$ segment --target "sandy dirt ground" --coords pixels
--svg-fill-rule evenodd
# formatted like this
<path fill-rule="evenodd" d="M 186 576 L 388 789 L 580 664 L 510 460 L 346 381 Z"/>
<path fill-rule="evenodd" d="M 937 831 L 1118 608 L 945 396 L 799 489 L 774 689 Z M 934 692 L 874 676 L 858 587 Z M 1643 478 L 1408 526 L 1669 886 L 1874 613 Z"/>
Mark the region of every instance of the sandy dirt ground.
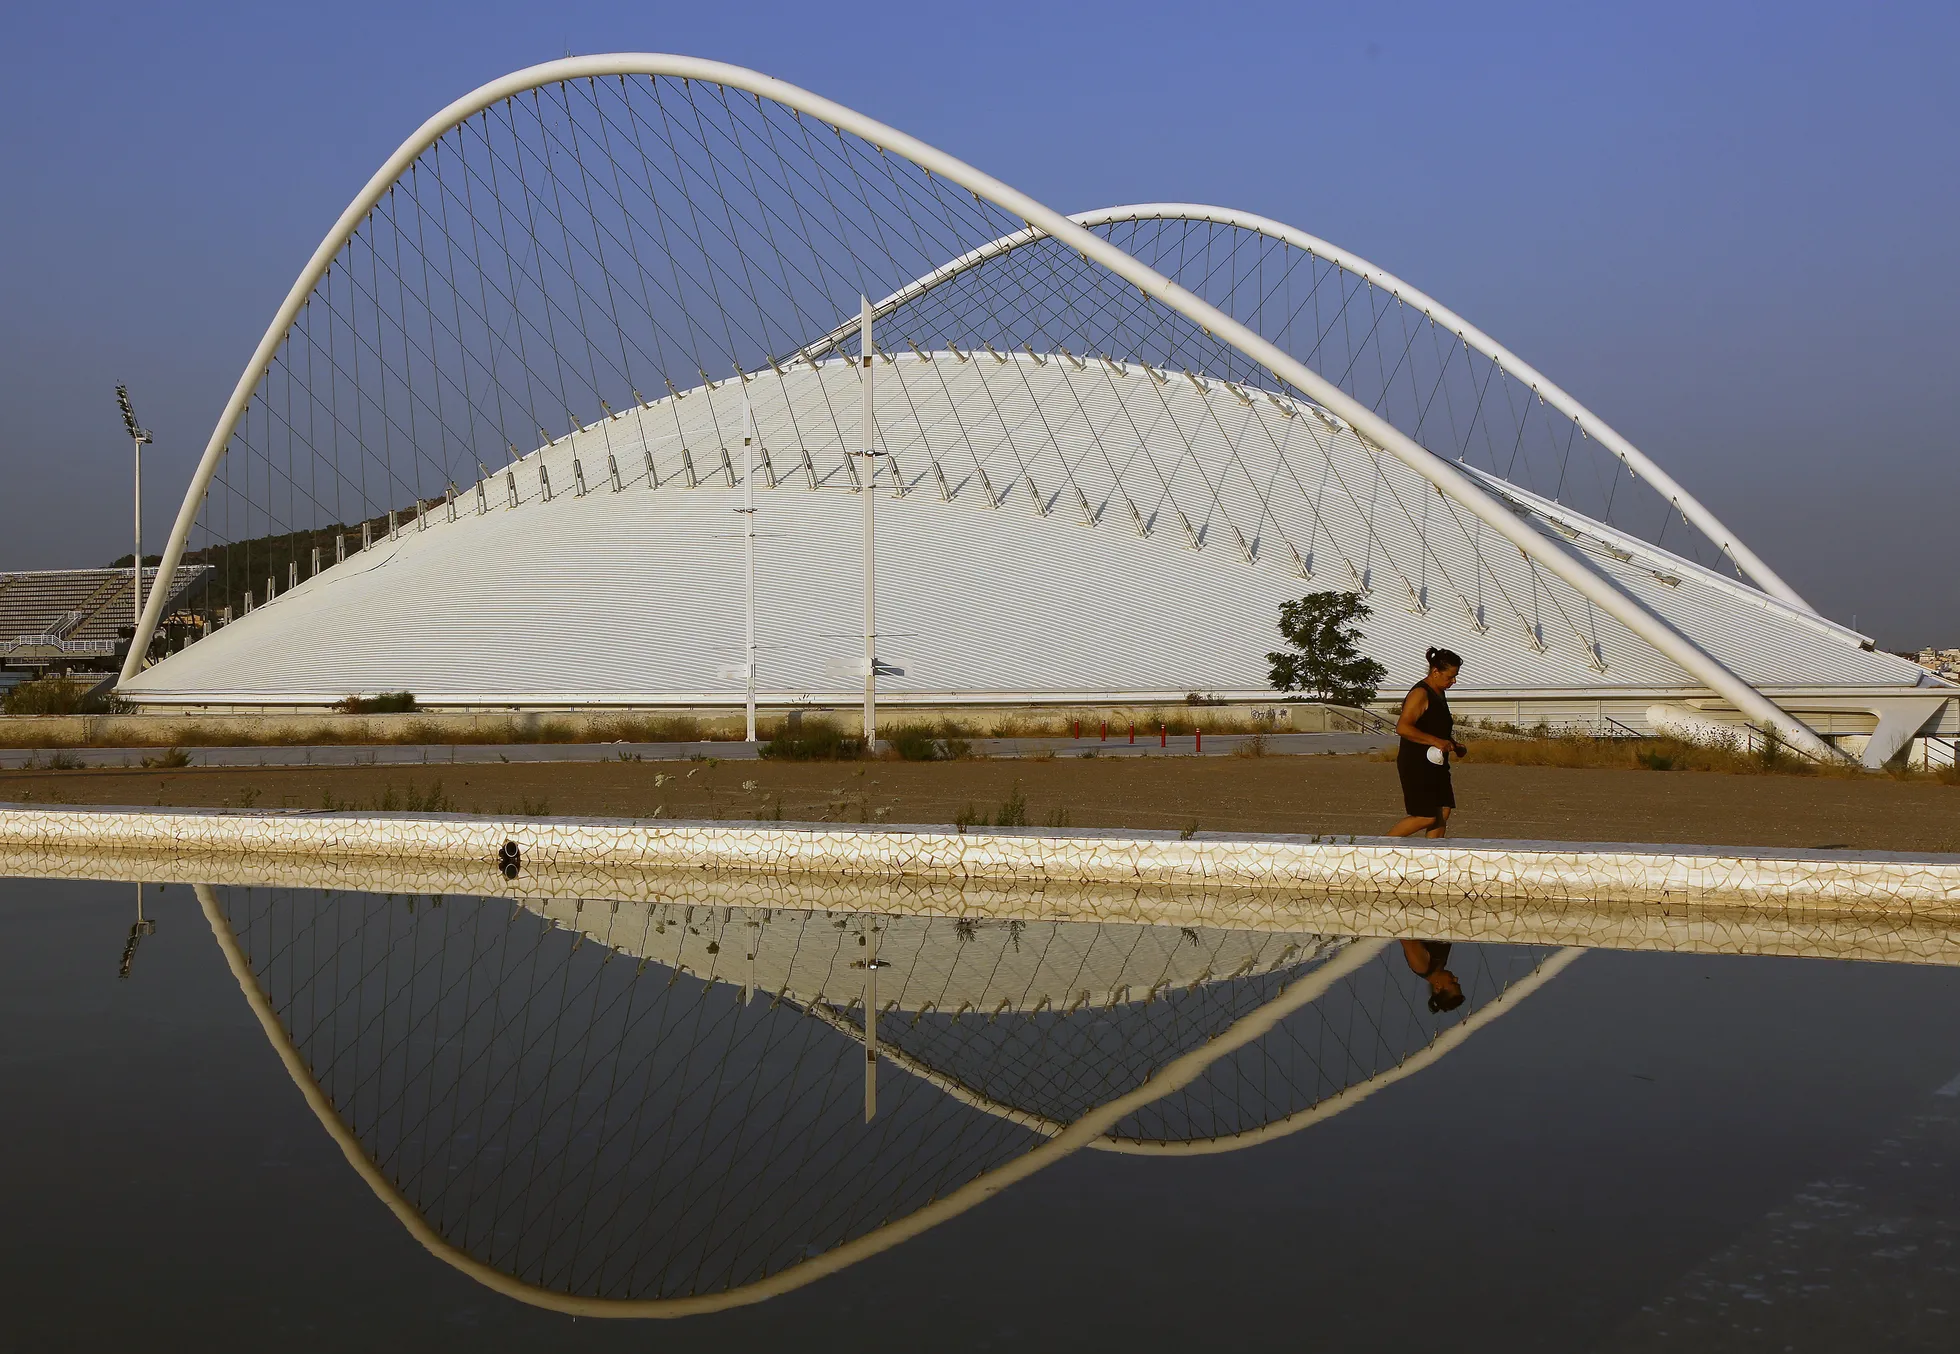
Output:
<path fill-rule="evenodd" d="M 502 765 L 443 768 L 373 768 L 0 771 L 0 801 L 311 809 L 440 808 L 464 812 L 911 823 L 996 820 L 1019 790 L 1030 825 L 1369 834 L 1384 832 L 1402 813 L 1393 763 L 1361 755 L 1255 758 L 991 760 L 942 763 L 809 763 L 737 762 Z M 1922 781 L 1479 765 L 1460 764 L 1452 836 L 1960 852 L 1960 788 Z"/>

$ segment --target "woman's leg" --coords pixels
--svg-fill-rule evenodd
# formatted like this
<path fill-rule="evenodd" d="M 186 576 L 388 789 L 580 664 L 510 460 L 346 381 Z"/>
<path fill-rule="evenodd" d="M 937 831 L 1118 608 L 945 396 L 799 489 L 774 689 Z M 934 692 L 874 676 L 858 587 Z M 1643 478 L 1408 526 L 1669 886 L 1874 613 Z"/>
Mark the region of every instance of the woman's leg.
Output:
<path fill-rule="evenodd" d="M 1446 836 L 1448 820 L 1452 809 L 1448 806 L 1441 806 L 1426 835 L 1430 838 L 1442 838 Z"/>
<path fill-rule="evenodd" d="M 1439 835 L 1438 828 L 1441 820 L 1435 816 L 1408 816 L 1398 822 L 1387 835 L 1394 837 L 1408 837 L 1425 830 L 1430 830 L 1430 836 Z"/>

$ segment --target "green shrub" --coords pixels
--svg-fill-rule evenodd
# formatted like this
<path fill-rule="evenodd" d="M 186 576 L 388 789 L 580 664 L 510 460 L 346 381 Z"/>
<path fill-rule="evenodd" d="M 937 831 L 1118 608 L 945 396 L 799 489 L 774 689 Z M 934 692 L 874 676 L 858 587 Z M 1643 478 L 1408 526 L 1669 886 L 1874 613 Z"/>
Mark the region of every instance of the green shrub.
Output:
<path fill-rule="evenodd" d="M 1757 756 L 1764 770 L 1773 770 L 1777 768 L 1786 755 L 1780 733 L 1774 726 L 1763 730 L 1763 741 L 1757 752 Z"/>
<path fill-rule="evenodd" d="M 993 825 L 1003 827 L 1025 827 L 1030 825 L 1027 802 L 1020 783 L 1016 781 L 1009 796 L 1001 805 L 995 817 Z"/>
<path fill-rule="evenodd" d="M 413 694 L 406 691 L 380 693 L 371 697 L 362 697 L 350 694 L 336 705 L 336 709 L 345 714 L 370 714 L 413 713 L 419 711 L 419 707 Z"/>
<path fill-rule="evenodd" d="M 887 735 L 888 746 L 900 759 L 914 761 L 959 760 L 971 756 L 971 744 L 968 738 L 957 736 L 957 727 L 949 724 L 937 729 L 930 725 L 901 725 L 894 728 Z"/>
<path fill-rule="evenodd" d="M 392 782 L 386 786 L 383 793 L 375 802 L 375 810 L 382 812 L 409 812 L 430 813 L 458 811 L 458 806 L 445 792 L 442 782 L 439 778 L 425 791 L 419 789 L 412 781 L 405 791 L 398 792 Z"/>
<path fill-rule="evenodd" d="M 830 720 L 803 720 L 800 728 L 793 728 L 786 724 L 760 748 L 759 755 L 765 758 L 784 760 L 834 760 L 860 757 L 863 751 L 863 738 L 847 735 Z"/>
<path fill-rule="evenodd" d="M 104 713 L 110 709 L 109 685 L 98 678 L 93 679 L 51 676 L 19 684 L 6 693 L 0 707 L 7 715 L 66 715 Z"/>
<path fill-rule="evenodd" d="M 938 742 L 929 727 L 907 725 L 894 728 L 888 732 L 887 740 L 892 751 L 902 760 L 917 761 L 929 761 L 939 759 Z"/>

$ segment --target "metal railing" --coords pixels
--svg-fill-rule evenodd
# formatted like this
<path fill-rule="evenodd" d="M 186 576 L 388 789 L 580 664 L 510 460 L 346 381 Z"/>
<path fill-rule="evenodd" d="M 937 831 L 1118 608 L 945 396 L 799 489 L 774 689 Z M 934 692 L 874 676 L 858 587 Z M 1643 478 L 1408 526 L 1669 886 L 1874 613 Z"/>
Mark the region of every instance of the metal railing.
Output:
<path fill-rule="evenodd" d="M 12 654 L 24 649 L 50 650 L 66 654 L 111 655 L 117 650 L 117 641 L 102 639 L 66 640 L 45 632 L 38 635 L 19 635 L 10 643 L 0 647 L 0 653 Z"/>
<path fill-rule="evenodd" d="M 1357 707 L 1330 705 L 1325 706 L 1329 731 L 1392 735 L 1396 732 L 1396 722 L 1368 709 Z"/>

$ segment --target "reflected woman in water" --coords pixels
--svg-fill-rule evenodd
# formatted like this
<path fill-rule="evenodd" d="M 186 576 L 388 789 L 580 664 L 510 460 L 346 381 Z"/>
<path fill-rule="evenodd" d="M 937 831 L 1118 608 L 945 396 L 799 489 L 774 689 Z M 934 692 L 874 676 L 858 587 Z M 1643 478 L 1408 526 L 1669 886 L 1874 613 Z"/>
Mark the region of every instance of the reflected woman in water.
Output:
<path fill-rule="evenodd" d="M 1404 939 L 1400 943 L 1410 970 L 1427 981 L 1430 991 L 1427 1008 L 1433 1013 L 1442 1013 L 1454 1010 L 1463 1004 L 1465 997 L 1458 978 L 1446 967 L 1452 947 L 1449 942 Z"/>

